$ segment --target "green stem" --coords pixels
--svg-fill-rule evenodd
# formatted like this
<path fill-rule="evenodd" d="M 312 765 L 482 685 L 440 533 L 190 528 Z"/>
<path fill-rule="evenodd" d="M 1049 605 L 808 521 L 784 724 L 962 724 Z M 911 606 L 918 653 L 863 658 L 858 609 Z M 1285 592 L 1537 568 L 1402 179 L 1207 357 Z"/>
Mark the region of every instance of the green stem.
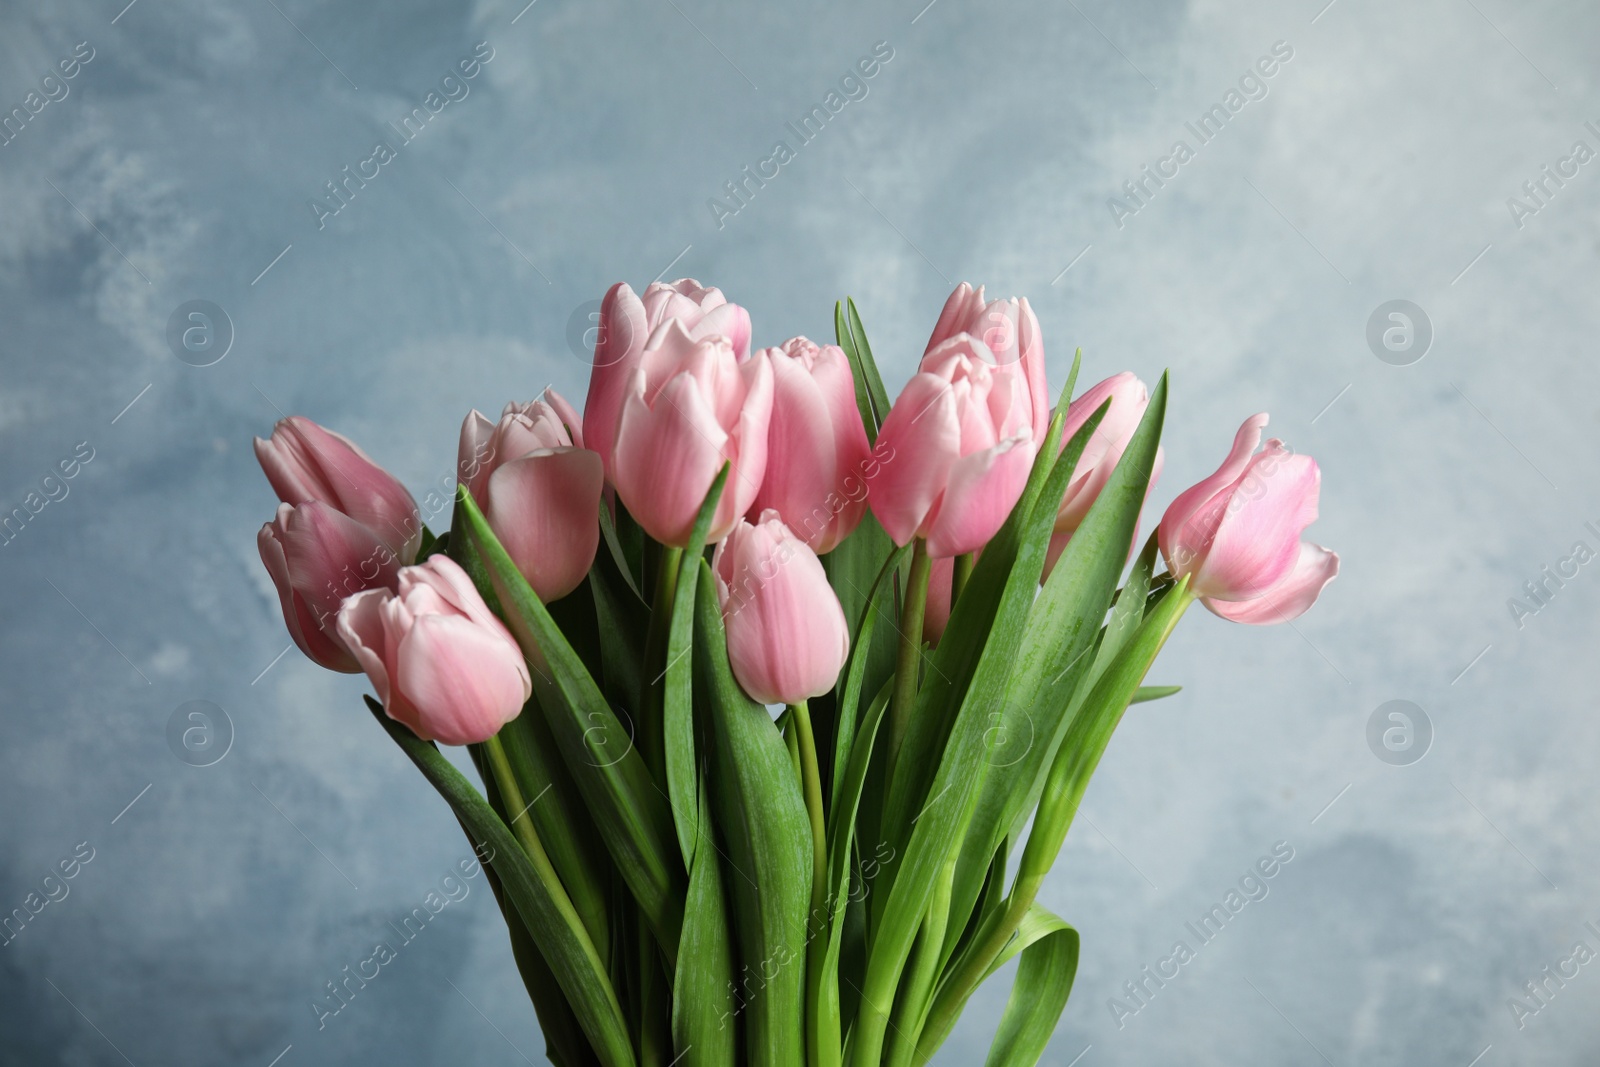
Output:
<path fill-rule="evenodd" d="M 959 848 L 953 850 L 940 869 L 928 911 L 924 917 L 910 972 L 898 1000 L 895 1014 L 899 1019 L 893 1025 L 886 1062 L 890 1067 L 910 1067 L 917 1049 L 917 1039 L 930 1006 L 930 998 L 937 978 L 948 924 L 953 885 L 959 853 Z"/>
<path fill-rule="evenodd" d="M 664 725 L 662 719 L 666 651 L 683 550 L 672 546 L 662 546 L 658 562 L 657 576 L 646 643 L 645 669 L 641 674 L 642 690 L 638 703 L 641 722 L 639 728 L 640 747 L 646 763 L 660 786 L 666 786 Z"/>
<path fill-rule="evenodd" d="M 900 637 L 894 684 L 890 707 L 890 732 L 887 756 L 888 780 L 892 780 L 895 764 L 908 727 L 918 690 L 923 625 L 931 564 L 924 539 L 915 539 L 906 589 L 899 621 Z"/>
<path fill-rule="evenodd" d="M 828 851 L 820 775 L 813 729 L 806 700 L 789 706 L 798 737 L 802 785 L 813 838 L 813 871 L 811 901 L 807 923 L 807 958 L 806 1025 L 810 1067 L 837 1067 L 840 1061 L 837 1019 L 823 1019 L 825 1009 L 822 985 L 828 938 L 820 935 L 826 927 L 828 884 Z"/>
<path fill-rule="evenodd" d="M 971 575 L 975 563 L 973 554 L 969 553 L 955 557 L 952 570 L 952 585 L 950 603 L 952 609 L 962 593 Z"/>
<path fill-rule="evenodd" d="M 496 784 L 502 796 L 507 812 L 515 811 L 521 813 L 512 818 L 511 827 L 519 842 L 540 867 L 549 866 L 549 860 L 531 820 L 527 817 L 526 808 L 519 785 L 513 772 L 499 736 L 495 735 L 484 743 Z"/>

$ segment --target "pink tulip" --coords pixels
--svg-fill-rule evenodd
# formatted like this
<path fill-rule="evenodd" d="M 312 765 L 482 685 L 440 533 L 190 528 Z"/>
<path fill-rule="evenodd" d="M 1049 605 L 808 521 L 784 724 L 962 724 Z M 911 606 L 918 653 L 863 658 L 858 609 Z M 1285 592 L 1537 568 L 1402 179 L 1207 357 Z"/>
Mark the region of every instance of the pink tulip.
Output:
<path fill-rule="evenodd" d="M 285 624 L 295 642 L 308 657 L 325 668 L 352 674 L 360 669 L 336 632 L 337 613 L 345 599 L 366 589 L 392 587 L 401 564 L 390 547 L 365 526 L 327 504 L 311 500 L 296 507 L 281 502 L 274 520 L 262 527 L 258 534 L 258 551 L 278 591 Z"/>
<path fill-rule="evenodd" d="M 1191 576 L 1190 590 L 1213 612 L 1232 621 L 1260 625 L 1293 619 L 1309 609 L 1324 586 L 1338 574 L 1339 556 L 1323 547 L 1300 540 L 1302 531 L 1317 518 L 1320 472 L 1313 458 L 1291 454 L 1278 439 L 1267 440 L 1264 452 L 1254 454 L 1269 416 L 1263 413 L 1248 418 L 1238 431 L 1231 454 L 1216 473 L 1180 494 L 1164 515 L 1159 528 L 1158 542 L 1173 574 Z"/>
<path fill-rule="evenodd" d="M 594 559 L 599 540 L 598 508 L 604 480 L 600 456 L 575 444 L 582 441 L 582 423 L 563 398 L 549 390 L 545 398 L 525 404 L 508 404 L 497 424 L 474 409 L 462 424 L 458 457 L 458 475 L 482 509 L 493 531 L 542 601 L 549 602 L 567 595 L 583 581 Z"/>
<path fill-rule="evenodd" d="M 820 347 L 802 336 L 763 351 L 772 364 L 773 400 L 766 472 L 750 510 L 760 513 L 770 508 L 818 554 L 828 553 L 855 529 L 866 510 L 866 488 L 864 478 L 870 447 L 855 396 L 852 373 L 845 353 L 835 345 Z"/>
<path fill-rule="evenodd" d="M 678 321 L 695 341 L 719 334 L 728 339 L 739 362 L 749 356 L 751 329 L 748 313 L 740 306 L 728 303 L 718 288 L 703 287 L 690 278 L 669 283 L 651 283 L 641 301 L 625 283 L 614 284 L 603 299 L 585 412 L 587 446 L 601 455 L 609 478 L 615 482 L 613 459 L 618 424 L 632 376 L 652 335 L 667 321 Z"/>
<path fill-rule="evenodd" d="M 1060 451 L 1109 397 L 1111 406 L 1084 447 L 1064 496 L 1053 531 L 1043 575 L 1047 579 L 1066 545 L 1107 483 L 1148 407 L 1149 396 L 1145 384 L 1130 372 L 1121 372 L 1093 386 L 1070 404 L 1060 445 Z M 1164 463 L 1164 453 L 1158 445 L 1146 494 L 1153 490 Z"/>
<path fill-rule="evenodd" d="M 531 677 L 520 650 L 505 626 L 492 614 L 464 571 L 445 555 L 433 555 L 423 564 L 399 571 L 396 591 L 373 589 L 350 598 L 339 613 L 338 631 L 369 677 L 387 713 L 423 739 L 458 745 L 486 741 L 518 714 L 531 694 Z"/>
<path fill-rule="evenodd" d="M 959 333 L 968 333 L 978 338 L 990 350 L 997 364 L 1019 364 L 1027 384 L 1031 422 L 1035 444 L 1042 443 L 1051 415 L 1051 402 L 1046 381 L 1042 334 L 1038 321 L 1026 299 L 1013 298 L 985 303 L 983 285 L 974 290 L 964 281 L 951 293 L 924 351 L 928 353 Z"/>
<path fill-rule="evenodd" d="M 403 563 L 413 562 L 421 543 L 422 523 L 415 501 L 401 483 L 380 467 L 350 440 L 300 415 L 278 421 L 269 439 L 254 439 L 256 456 L 275 492 L 284 503 L 297 506 L 313 500 L 325 503 L 365 526 L 393 550 Z"/>
<path fill-rule="evenodd" d="M 868 486 L 871 509 L 895 543 L 903 546 L 915 537 L 926 537 L 928 553 L 935 558 L 975 552 L 999 530 L 1024 488 L 1036 452 L 1028 387 L 1018 363 L 996 364 L 989 361 L 990 350 L 971 334 L 959 333 L 924 355 L 920 369 L 901 393 L 881 427 L 876 448 L 877 469 Z"/>
<path fill-rule="evenodd" d="M 618 421 L 611 474 L 619 499 L 650 536 L 666 545 L 683 547 L 688 541 L 694 519 L 714 479 L 726 461 L 732 468 L 711 523 L 709 541 L 722 540 L 749 508 L 761 484 L 767 462 L 767 439 L 773 403 L 773 375 L 770 358 L 762 351 L 741 362 L 728 338 L 718 334 L 695 340 L 678 319 L 670 319 L 653 333 L 632 373 Z"/>
<path fill-rule="evenodd" d="M 741 520 L 714 552 L 712 566 L 726 626 L 727 649 L 734 676 L 746 693 L 763 704 L 794 704 L 832 690 L 849 651 L 849 634 L 842 608 L 814 551 L 787 527 L 775 511 L 765 511 L 756 524 Z"/>

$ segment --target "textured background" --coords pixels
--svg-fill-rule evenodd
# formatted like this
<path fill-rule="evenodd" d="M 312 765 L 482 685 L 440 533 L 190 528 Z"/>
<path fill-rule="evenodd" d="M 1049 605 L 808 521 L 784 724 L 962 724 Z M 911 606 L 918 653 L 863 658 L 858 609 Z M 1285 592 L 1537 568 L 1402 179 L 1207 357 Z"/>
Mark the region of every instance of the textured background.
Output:
<path fill-rule="evenodd" d="M 1311 535 L 1342 552 L 1344 574 L 1294 627 L 1241 629 L 1194 611 L 1152 678 L 1187 689 L 1127 717 L 1043 898 L 1083 931 L 1075 994 L 1045 1060 L 1055 1064 L 1569 1064 L 1593 1061 L 1600 964 L 1584 967 L 1519 1026 L 1509 1000 L 1600 926 L 1594 670 L 1600 563 L 1585 565 L 1519 626 L 1507 602 L 1582 541 L 1600 550 L 1595 338 L 1600 161 L 1586 165 L 1519 226 L 1506 200 L 1600 125 L 1592 6 L 1491 0 L 973 4 L 968 0 L 760 7 L 703 0 L 344 4 L 296 0 L 63 0 L 2 5 L 0 109 L 12 109 L 82 40 L 95 56 L 0 154 L 0 513 L 21 505 L 81 442 L 94 456 L 1 550 L 0 912 L 16 907 L 80 841 L 95 857 L 0 955 L 0 1059 L 13 1064 L 424 1064 L 537 1062 L 543 1047 L 482 878 L 321 1032 L 309 1003 L 468 853 L 447 811 L 360 708 L 361 679 L 326 674 L 291 650 L 253 538 L 274 503 L 248 446 L 282 412 L 302 412 L 352 435 L 422 496 L 450 476 L 461 415 L 555 387 L 581 398 L 588 368 L 569 342 L 608 283 L 694 275 L 751 309 L 759 343 L 829 334 L 833 299 L 856 296 L 893 389 L 905 378 L 952 283 L 965 278 L 1034 300 L 1056 382 L 1081 344 L 1088 382 L 1123 368 L 1173 375 L 1166 471 L 1152 506 L 1216 467 L 1242 417 L 1266 408 L 1276 433 L 1323 464 L 1322 518 Z M 1280 840 L 1295 857 L 1210 945 L 1120 1027 L 1110 1002 Z M 481 41 L 495 50 L 482 74 L 323 228 L 308 205 Z M 1107 201 L 1178 138 L 1279 40 L 1294 54 L 1218 136 L 1120 227 Z M 894 57 L 813 141 L 720 227 L 706 201 L 771 148 L 879 40 Z M 1424 359 L 1405 367 L 1379 361 L 1364 336 L 1373 309 L 1398 297 L 1422 306 L 1436 335 Z M 237 335 L 225 359 L 201 369 L 174 358 L 167 318 L 191 298 L 222 305 Z M 191 699 L 225 708 L 234 734 L 225 759 L 200 769 L 174 758 L 167 721 Z M 1420 763 L 1385 764 L 1366 740 L 1373 710 L 1395 698 L 1419 705 L 1435 737 Z M 1006 992 L 997 982 L 975 1002 L 938 1062 L 978 1063 Z"/>

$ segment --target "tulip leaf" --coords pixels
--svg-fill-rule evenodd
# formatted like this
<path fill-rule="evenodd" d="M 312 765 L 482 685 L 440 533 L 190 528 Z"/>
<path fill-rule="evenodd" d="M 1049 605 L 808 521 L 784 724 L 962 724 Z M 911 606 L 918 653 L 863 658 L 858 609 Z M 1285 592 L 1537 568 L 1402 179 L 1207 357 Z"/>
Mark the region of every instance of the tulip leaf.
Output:
<path fill-rule="evenodd" d="M 709 566 L 700 560 L 693 656 L 707 722 L 708 772 L 705 777 L 714 818 L 726 852 L 739 956 L 747 1051 L 749 1062 L 777 1067 L 803 1067 L 804 1037 L 806 917 L 811 895 L 813 863 L 809 817 L 787 747 L 766 708 L 750 699 L 734 680 L 727 654 L 725 632 Z"/>
<path fill-rule="evenodd" d="M 986 1067 L 1032 1067 L 1040 1060 L 1070 995 L 1079 960 L 1080 940 L 1077 930 L 1040 906 L 1031 907 L 1014 938 L 989 972 L 1020 953 L 1021 957 L 1010 994 L 986 1062 Z"/>
<path fill-rule="evenodd" d="M 499 737 L 527 807 L 525 811 L 504 813 L 507 824 L 514 830 L 519 819 L 530 819 L 601 958 L 608 958 L 610 941 L 605 859 L 592 851 L 596 831 L 559 756 L 547 723 L 537 706 L 529 708 L 501 729 Z"/>
<path fill-rule="evenodd" d="M 719 855 L 712 839 L 713 827 L 705 783 L 701 780 L 697 792 L 698 816 L 695 824 L 699 840 L 692 854 L 682 935 L 673 987 L 672 1029 L 674 1053 L 683 1067 L 719 1067 L 737 1062 L 737 1027 L 733 995 L 734 951 Z"/>
<path fill-rule="evenodd" d="M 1124 585 L 1118 594 L 1087 679 L 1083 684 L 1087 686 L 1093 683 L 1137 629 L 1143 617 L 1158 547 L 1157 534 L 1153 532 L 1142 549 Z"/>
<path fill-rule="evenodd" d="M 1056 514 L 1081 449 L 1100 420 L 1093 416 L 1058 459 L 1055 453 L 1066 413 L 1055 414 L 1019 503 L 977 563 L 962 597 L 953 606 L 950 623 L 932 660 L 928 678 L 918 696 L 913 722 L 936 730 L 948 722 L 948 734 L 941 751 L 937 738 L 927 737 L 913 748 L 911 731 L 891 783 L 890 809 L 884 818 L 892 839 L 909 826 L 902 862 L 888 870 L 874 889 L 880 894 L 852 1048 L 855 1067 L 877 1067 L 895 993 L 946 862 L 960 842 L 988 767 L 989 714 L 1001 702 L 1017 648 L 1027 627 Z M 937 765 L 931 784 L 924 790 L 913 773 L 923 761 Z"/>
<path fill-rule="evenodd" d="M 632 732 L 619 722 L 595 682 L 495 536 L 469 494 L 458 490 L 458 508 L 504 610 L 504 617 L 530 665 L 536 696 L 567 765 L 616 867 L 646 917 L 671 966 L 674 962 L 681 924 L 683 872 L 670 812 L 634 744 Z"/>
<path fill-rule="evenodd" d="M 424 741 L 393 719 L 369 696 L 367 706 L 388 733 L 447 802 L 473 838 L 489 848 L 489 862 L 564 993 L 590 1043 L 606 1067 L 632 1067 L 635 1061 L 627 1025 L 606 971 L 544 850 L 527 851 L 479 792 L 430 742 Z"/>
<path fill-rule="evenodd" d="M 851 765 L 853 747 L 857 738 L 861 693 L 882 687 L 882 680 L 875 683 L 867 678 L 868 663 L 872 660 L 873 638 L 878 617 L 893 610 L 893 590 L 889 583 L 910 550 L 909 545 L 896 548 L 882 535 L 891 550 L 886 555 L 867 593 L 863 595 L 847 573 L 844 581 L 851 586 L 856 615 L 853 619 L 847 607 L 846 614 L 855 631 L 848 660 L 839 690 L 834 746 L 832 802 L 830 811 L 839 804 L 839 793 L 847 768 Z M 892 674 L 892 643 L 882 641 L 881 648 L 889 653 L 890 669 L 882 674 L 885 682 Z"/>
<path fill-rule="evenodd" d="M 642 602 L 633 597 L 614 568 L 601 567 L 599 560 L 589 574 L 589 583 L 595 603 L 602 667 L 602 685 L 605 695 L 613 702 L 624 706 L 635 701 L 640 691 L 646 634 L 643 624 L 647 621 L 647 611 Z"/>
<path fill-rule="evenodd" d="M 876 443 L 878 430 L 890 409 L 890 402 L 867 340 L 865 330 L 852 298 L 847 298 L 848 315 L 845 302 L 835 302 L 835 328 L 838 346 L 844 351 L 851 366 L 858 408 L 870 443 Z"/>
<path fill-rule="evenodd" d="M 1131 700 L 1129 704 L 1135 704 L 1157 700 L 1173 695 L 1181 691 L 1182 686 L 1140 686 Z"/>
<path fill-rule="evenodd" d="M 724 463 L 709 489 L 691 529 L 689 543 L 684 550 L 672 605 L 667 647 L 662 711 L 667 787 L 685 868 L 691 869 L 698 836 L 696 825 L 698 811 L 692 697 L 692 662 L 689 657 L 693 638 L 695 597 L 702 556 L 709 529 L 730 472 L 730 464 Z"/>
<path fill-rule="evenodd" d="M 614 568 L 638 600 L 641 608 L 645 605 L 644 597 L 635 581 L 633 571 L 619 536 L 616 522 L 606 501 L 602 498 L 599 508 L 599 522 L 603 540 Z"/>
<path fill-rule="evenodd" d="M 952 898 L 952 921 L 965 923 L 983 883 L 990 858 L 1001 840 L 1020 829 L 1035 804 L 1046 772 L 1071 719 L 1074 693 L 1088 688 L 1079 684 L 1096 658 L 1094 648 L 1142 509 L 1162 427 L 1166 394 L 1165 375 L 1156 386 L 1144 416 L 1107 483 L 1063 551 L 1034 606 L 1029 625 L 1014 651 L 1014 671 L 994 714 L 1008 742 L 1016 739 L 1022 748 L 1013 759 L 1006 747 L 995 761 L 1005 770 L 986 779 L 964 845 Z"/>

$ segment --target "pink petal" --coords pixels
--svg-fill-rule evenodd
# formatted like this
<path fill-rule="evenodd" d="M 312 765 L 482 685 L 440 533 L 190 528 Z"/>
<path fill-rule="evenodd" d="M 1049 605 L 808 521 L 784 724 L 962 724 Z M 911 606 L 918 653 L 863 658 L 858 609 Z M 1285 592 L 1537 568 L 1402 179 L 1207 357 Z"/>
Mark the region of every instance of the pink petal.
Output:
<path fill-rule="evenodd" d="M 1253 458 L 1224 507 L 1217 531 L 1190 586 L 1200 596 L 1218 596 L 1231 600 L 1246 600 L 1277 582 L 1296 562 L 1301 532 L 1316 518 L 1320 479 L 1319 469 L 1312 457 L 1288 454 L 1278 442 L 1270 442 L 1268 450 Z"/>
<path fill-rule="evenodd" d="M 1159 543 L 1163 556 L 1177 573 L 1187 573 L 1196 566 L 1221 521 L 1221 509 L 1225 502 L 1218 503 L 1215 499 L 1242 475 L 1260 441 L 1263 429 L 1268 423 L 1268 414 L 1262 413 L 1247 418 L 1237 432 L 1231 452 L 1215 473 L 1181 493 L 1168 507 L 1159 525 Z"/>
<path fill-rule="evenodd" d="M 612 462 L 612 454 L 625 392 L 649 332 L 643 304 L 625 283 L 618 283 L 607 292 L 600 310 L 599 329 L 584 412 L 584 433 L 587 446 L 599 453 L 609 472 Z"/>
<path fill-rule="evenodd" d="M 1004 523 L 1024 489 L 1035 455 L 1030 428 L 1024 427 L 991 449 L 963 457 L 951 468 L 945 493 L 925 524 L 928 552 L 935 558 L 958 555 L 976 551 L 989 541 Z"/>
<path fill-rule="evenodd" d="M 394 597 L 388 589 L 375 589 L 359 593 L 345 601 L 338 614 L 337 630 L 344 644 L 372 683 L 380 702 L 387 708 L 390 700 L 390 676 L 385 660 L 387 640 L 383 618 L 383 606 Z"/>
<path fill-rule="evenodd" d="M 618 494 L 626 508 L 651 536 L 662 543 L 681 547 L 686 544 L 696 514 L 721 465 L 732 456 L 727 436 L 693 379 L 686 375 L 671 379 L 660 391 L 652 408 L 642 396 L 643 372 L 639 372 L 635 390 L 625 402 L 616 443 L 614 481 Z"/>
<path fill-rule="evenodd" d="M 462 617 L 427 614 L 419 618 L 399 646 L 395 685 L 416 717 L 402 719 L 420 738 L 459 745 L 485 741 L 519 713 L 531 693 L 531 679 L 520 653 L 501 636 Z"/>
<path fill-rule="evenodd" d="M 495 424 L 474 408 L 464 420 L 459 437 L 458 450 L 458 481 L 466 486 L 475 499 L 481 499 L 482 487 L 493 467 L 491 444 Z"/>
<path fill-rule="evenodd" d="M 1339 559 L 1337 554 L 1310 542 L 1300 544 L 1296 563 L 1278 582 L 1256 598 L 1232 602 L 1206 598 L 1201 601 L 1212 612 L 1227 620 L 1250 625 L 1269 625 L 1294 619 L 1310 608 L 1326 585 L 1339 573 Z"/>
<path fill-rule="evenodd" d="M 960 432 L 954 395 L 947 381 L 930 373 L 917 373 L 900 394 L 881 427 L 868 480 L 868 502 L 875 516 L 897 546 L 907 544 L 918 532 L 944 490 L 951 468 L 960 454 Z"/>
<path fill-rule="evenodd" d="M 582 582 L 594 560 L 599 539 L 598 508 L 604 480 L 603 468 L 598 454 L 585 449 L 565 448 L 539 452 L 501 465 L 488 481 L 486 511 L 489 522 L 515 564 L 542 601 L 547 603 L 567 595 Z"/>

